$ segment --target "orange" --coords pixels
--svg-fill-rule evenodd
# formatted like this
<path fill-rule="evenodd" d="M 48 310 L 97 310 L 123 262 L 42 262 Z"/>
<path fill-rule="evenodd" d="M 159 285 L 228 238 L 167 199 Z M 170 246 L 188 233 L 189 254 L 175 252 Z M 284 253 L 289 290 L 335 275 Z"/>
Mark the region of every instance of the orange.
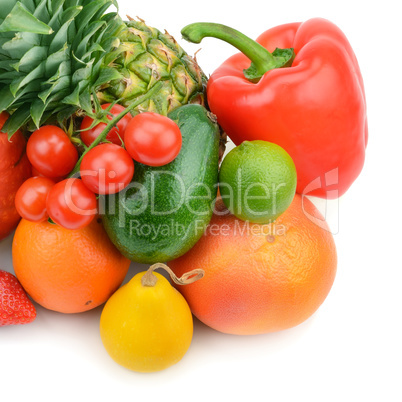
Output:
<path fill-rule="evenodd" d="M 193 313 L 200 321 L 221 332 L 233 334 L 258 334 L 283 330 L 300 324 L 312 315 L 324 301 L 332 286 L 336 272 L 337 261 L 336 250 L 333 238 L 323 217 L 309 200 L 297 194 L 289 207 L 275 222 L 263 225 L 239 220 L 227 210 L 220 199 L 217 203 L 216 210 L 205 234 L 193 248 L 182 257 L 168 263 L 178 277 L 193 268 L 202 268 L 205 272 L 204 278 L 191 284 L 178 288 L 188 302 Z"/>
<path fill-rule="evenodd" d="M 109 239 L 101 223 L 95 219 L 87 227 L 77 230 L 69 230 L 48 222 L 34 223 L 22 219 L 17 228 L 13 239 L 12 250 L 12 255 L 15 274 L 28 294 L 38 303 L 48 309 L 64 313 L 76 313 L 86 311 L 96 307 L 105 302 L 116 290 L 120 286 L 126 275 L 130 264 L 129 260 L 122 256 Z"/>

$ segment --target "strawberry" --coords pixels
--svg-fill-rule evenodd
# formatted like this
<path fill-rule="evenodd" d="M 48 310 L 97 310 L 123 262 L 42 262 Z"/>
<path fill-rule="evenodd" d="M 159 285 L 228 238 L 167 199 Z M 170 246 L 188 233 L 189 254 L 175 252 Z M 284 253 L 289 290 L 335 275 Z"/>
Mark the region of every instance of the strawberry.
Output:
<path fill-rule="evenodd" d="M 36 317 L 36 310 L 34 306 L 27 296 L 27 295 L 17 278 L 12 274 L 6 271 L 0 270 L 0 326 L 22 324 L 26 324 L 32 322 Z"/>

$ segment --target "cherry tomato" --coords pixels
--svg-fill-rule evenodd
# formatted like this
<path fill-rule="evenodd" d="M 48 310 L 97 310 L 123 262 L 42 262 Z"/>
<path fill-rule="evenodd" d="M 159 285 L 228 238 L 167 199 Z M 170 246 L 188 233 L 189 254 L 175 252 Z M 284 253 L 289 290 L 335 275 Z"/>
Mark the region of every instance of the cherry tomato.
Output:
<path fill-rule="evenodd" d="M 55 184 L 55 182 L 48 178 L 42 177 L 31 177 L 24 182 L 17 191 L 15 198 L 15 206 L 19 215 L 23 218 L 32 222 L 40 222 L 46 220 L 48 216 L 46 209 L 46 202 L 47 196 L 50 190 Z"/>
<path fill-rule="evenodd" d="M 47 199 L 46 206 L 49 216 L 54 222 L 67 229 L 79 229 L 89 224 L 95 216 L 97 212 L 97 202 L 96 195 L 88 189 L 80 179 L 74 178 L 68 178 L 54 185 L 49 192 Z"/>
<path fill-rule="evenodd" d="M 60 128 L 56 126 L 48 125 L 40 128 L 32 133 L 27 144 L 27 156 L 34 168 L 42 175 L 50 178 L 64 176 L 71 172 L 75 165 L 78 159 L 78 154 L 77 150 L 71 142 L 67 134 Z"/>
<path fill-rule="evenodd" d="M 85 145 L 88 146 L 94 141 L 107 125 L 104 123 L 100 123 L 92 128 L 88 129 L 91 125 L 93 123 L 93 119 L 89 116 L 85 116 L 81 124 L 80 129 L 85 130 L 80 133 L 81 138 Z M 131 120 L 131 116 L 128 112 L 117 124 L 117 125 L 110 130 L 106 137 L 107 140 L 117 145 L 122 145 L 122 141 L 120 139 L 124 140 L 124 136 L 126 127 Z M 122 106 L 115 103 L 108 112 L 107 118 L 110 120 L 126 109 Z M 110 103 L 100 106 L 103 110 L 107 109 L 110 105 Z M 111 114 L 114 116 L 109 115 Z"/>
<path fill-rule="evenodd" d="M 180 129 L 174 121 L 165 116 L 150 112 L 145 112 L 137 115 L 131 120 L 126 129 L 125 134 L 125 146 L 128 152 L 135 161 L 151 166 L 162 166 L 174 160 L 180 151 L 182 143 L 182 138 Z"/>
<path fill-rule="evenodd" d="M 80 172 L 81 178 L 88 189 L 98 194 L 111 194 L 119 192 L 129 184 L 132 179 L 134 172 L 134 164 L 133 160 L 126 150 L 115 144 L 109 144 L 105 143 L 94 147 L 84 155 L 81 163 Z"/>
<path fill-rule="evenodd" d="M 35 167 L 31 166 L 32 177 L 38 176 L 42 177 L 46 177 L 38 171 Z M 56 183 L 64 179 L 65 177 L 66 176 L 62 176 L 60 177 L 52 177 L 51 180 L 55 182 L 53 183 Z"/>

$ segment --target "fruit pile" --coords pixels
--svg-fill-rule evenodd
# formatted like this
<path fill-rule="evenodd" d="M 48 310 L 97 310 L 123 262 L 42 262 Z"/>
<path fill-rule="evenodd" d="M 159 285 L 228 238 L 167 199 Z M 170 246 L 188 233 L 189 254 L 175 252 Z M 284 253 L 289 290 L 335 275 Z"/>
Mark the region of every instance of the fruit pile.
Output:
<path fill-rule="evenodd" d="M 230 334 L 259 334 L 288 329 L 305 321 L 321 306 L 331 289 L 337 269 L 337 255 L 330 228 L 306 195 L 333 198 L 343 195 L 362 170 L 367 137 L 366 106 L 362 77 L 353 50 L 341 30 L 327 20 L 313 19 L 302 23 L 288 24 L 268 30 L 255 41 L 222 24 L 194 23 L 182 29 L 183 38 L 198 43 L 207 35 L 226 41 L 240 50 L 207 78 L 194 58 L 190 57 L 167 32 L 163 33 L 139 20 L 123 21 L 116 12 L 105 12 L 113 5 L 111 0 L 8 0 L 0 12 L 0 239 L 14 232 L 12 251 L 14 274 L 0 270 L 0 326 L 33 322 L 36 316 L 35 303 L 61 313 L 80 313 L 104 304 L 100 320 L 100 336 L 107 351 L 118 364 L 138 372 L 160 371 L 180 361 L 190 346 L 193 333 L 193 315 L 213 329 Z M 150 268 L 124 283 L 131 261 L 150 264 Z M 224 156 L 227 136 L 236 146 Z M 155 272 L 156 268 L 166 270 L 172 281 Z"/>
<path fill-rule="evenodd" d="M 97 213 L 97 195 L 115 194 L 126 188 L 134 177 L 134 161 L 152 166 L 162 166 L 171 162 L 180 152 L 182 139 L 180 129 L 174 121 L 162 115 L 151 112 L 144 112 L 132 118 L 126 115 L 121 119 L 111 135 L 106 124 L 104 131 L 98 128 L 101 123 L 94 126 L 94 121 L 88 123 L 88 115 L 81 126 L 88 124 L 90 128 L 82 132 L 86 141 L 95 135 L 97 139 L 89 142 L 78 162 L 78 152 L 66 132 L 54 125 L 45 125 L 34 131 L 29 137 L 26 152 L 36 176 L 27 179 L 15 194 L 15 207 L 22 218 L 35 222 L 40 222 L 50 218 L 55 223 L 67 229 L 79 229 L 89 224 Z M 111 137 L 108 142 L 98 143 L 107 135 Z M 73 176 L 76 169 L 80 178 Z M 107 105 L 106 111 L 111 110 L 112 105 Z M 112 141 L 120 142 L 119 146 Z M 100 135 L 95 134 L 100 130 Z M 117 135 L 121 131 L 121 137 Z M 123 109 L 122 114 L 127 112 Z"/>

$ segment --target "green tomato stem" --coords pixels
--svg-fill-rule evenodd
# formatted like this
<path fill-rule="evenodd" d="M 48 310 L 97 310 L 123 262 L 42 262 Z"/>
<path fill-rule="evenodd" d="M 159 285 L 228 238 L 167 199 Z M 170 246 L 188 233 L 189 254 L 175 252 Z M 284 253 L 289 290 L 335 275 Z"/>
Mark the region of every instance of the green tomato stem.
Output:
<path fill-rule="evenodd" d="M 73 177 L 75 174 L 79 172 L 82 160 L 87 153 L 96 146 L 106 139 L 106 137 L 109 132 L 125 115 L 145 101 L 149 99 L 162 88 L 163 82 L 158 82 L 144 95 L 139 98 L 111 120 L 108 123 L 102 132 L 98 136 L 82 154 L 79 159 L 71 173 L 70 172 L 69 177 Z"/>

